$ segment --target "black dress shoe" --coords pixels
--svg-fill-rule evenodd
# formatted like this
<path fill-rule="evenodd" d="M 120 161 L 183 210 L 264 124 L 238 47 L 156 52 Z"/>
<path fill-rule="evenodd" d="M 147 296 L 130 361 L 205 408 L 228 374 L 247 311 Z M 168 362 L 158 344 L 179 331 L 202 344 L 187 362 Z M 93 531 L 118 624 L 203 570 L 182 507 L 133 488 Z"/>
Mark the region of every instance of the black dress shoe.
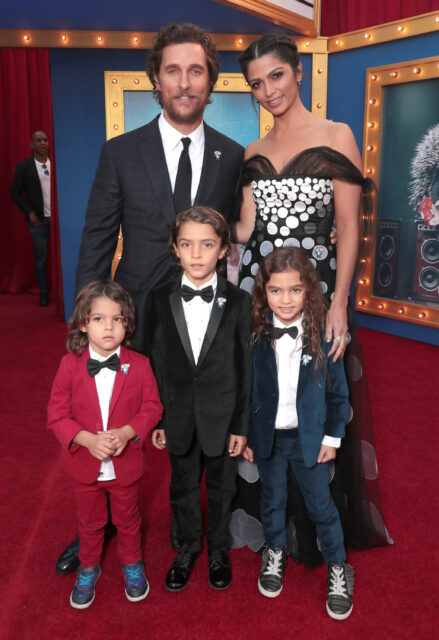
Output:
<path fill-rule="evenodd" d="M 213 589 L 220 590 L 226 589 L 230 586 L 232 579 L 232 574 L 231 567 L 227 551 L 223 550 L 214 550 L 209 555 L 209 584 Z"/>
<path fill-rule="evenodd" d="M 78 556 L 80 548 L 80 543 L 78 535 L 68 546 L 61 554 L 57 561 L 56 566 L 56 573 L 60 575 L 68 574 L 76 571 L 80 564 L 79 558 Z"/>
<path fill-rule="evenodd" d="M 39 305 L 39 306 L 43 307 L 44 306 L 48 306 L 49 304 L 49 297 L 47 293 L 43 294 L 40 294 Z"/>
<path fill-rule="evenodd" d="M 190 575 L 196 559 L 197 555 L 196 553 L 192 553 L 182 550 L 176 556 L 166 576 L 165 583 L 165 587 L 170 591 L 179 591 L 185 588 L 189 581 Z"/>

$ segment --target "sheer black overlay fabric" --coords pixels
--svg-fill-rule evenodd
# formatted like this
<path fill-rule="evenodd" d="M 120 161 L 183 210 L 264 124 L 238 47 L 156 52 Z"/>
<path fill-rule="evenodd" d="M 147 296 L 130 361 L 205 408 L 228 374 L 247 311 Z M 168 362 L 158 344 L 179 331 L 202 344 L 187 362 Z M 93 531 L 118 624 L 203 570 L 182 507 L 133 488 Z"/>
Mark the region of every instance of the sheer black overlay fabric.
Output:
<path fill-rule="evenodd" d="M 320 276 L 321 288 L 329 304 L 334 293 L 336 268 L 336 249 L 330 242 L 329 236 L 334 219 L 333 192 L 333 180 L 340 180 L 361 186 L 363 211 L 369 211 L 374 182 L 363 178 L 361 173 L 346 156 L 328 147 L 315 147 L 297 154 L 278 174 L 267 157 L 256 155 L 246 161 L 243 170 L 243 186 L 250 184 L 257 211 L 254 230 L 244 250 L 238 285 L 251 292 L 259 264 L 263 257 L 279 246 L 300 246 L 309 256 Z M 345 536 L 345 543 L 348 548 L 357 549 L 392 544 L 382 515 L 373 427 L 367 382 L 359 337 L 349 308 L 349 342 L 344 358 L 350 393 L 350 405 L 346 421 L 346 435 L 334 461 L 328 464 L 328 478 L 334 500 L 339 510 Z M 236 547 L 247 545 L 257 552 L 264 542 L 259 508 L 260 486 L 256 465 L 242 459 L 239 463 L 238 492 L 231 520 L 232 545 Z M 287 514 L 288 551 L 297 561 L 314 567 L 324 561 L 319 551 L 314 526 L 309 519 L 294 473 L 290 469 Z"/>

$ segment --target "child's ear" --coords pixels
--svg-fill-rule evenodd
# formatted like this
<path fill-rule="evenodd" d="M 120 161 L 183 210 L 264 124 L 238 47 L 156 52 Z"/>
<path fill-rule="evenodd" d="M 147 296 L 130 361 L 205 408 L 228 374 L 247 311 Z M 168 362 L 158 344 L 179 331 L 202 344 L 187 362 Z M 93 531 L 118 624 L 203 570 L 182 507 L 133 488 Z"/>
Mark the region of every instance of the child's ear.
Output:
<path fill-rule="evenodd" d="M 172 246 L 173 248 L 173 250 L 175 254 L 179 259 L 180 257 L 180 256 L 178 248 L 176 244 L 174 242 Z"/>
<path fill-rule="evenodd" d="M 226 245 L 223 247 L 222 247 L 219 253 L 218 259 L 220 260 L 224 258 L 227 252 L 228 246 Z"/>

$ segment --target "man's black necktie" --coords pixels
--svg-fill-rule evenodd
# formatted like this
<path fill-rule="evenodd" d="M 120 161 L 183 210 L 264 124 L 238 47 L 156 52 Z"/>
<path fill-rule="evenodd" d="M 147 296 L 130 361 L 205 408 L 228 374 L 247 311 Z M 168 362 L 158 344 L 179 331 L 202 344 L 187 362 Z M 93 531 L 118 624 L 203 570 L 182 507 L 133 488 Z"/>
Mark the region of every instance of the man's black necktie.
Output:
<path fill-rule="evenodd" d="M 288 334 L 291 338 L 296 339 L 298 335 L 298 330 L 297 326 L 294 326 L 290 327 L 281 328 L 277 327 L 272 327 L 271 332 L 271 334 L 275 340 L 280 339 L 283 335 Z"/>
<path fill-rule="evenodd" d="M 92 378 L 104 368 L 108 368 L 114 371 L 118 371 L 120 367 L 120 357 L 116 354 L 114 354 L 106 360 L 101 362 L 95 359 L 89 358 L 87 361 L 87 371 Z"/>
<path fill-rule="evenodd" d="M 192 169 L 189 154 L 189 147 L 191 140 L 188 136 L 181 139 L 183 145 L 183 149 L 180 156 L 174 190 L 174 199 L 175 211 L 177 213 L 191 206 L 191 195 L 192 173 Z"/>
<path fill-rule="evenodd" d="M 187 302 L 191 300 L 196 296 L 200 296 L 205 302 L 211 302 L 214 296 L 213 287 L 210 285 L 200 290 L 194 289 L 184 284 L 181 288 L 181 296 L 183 300 Z"/>

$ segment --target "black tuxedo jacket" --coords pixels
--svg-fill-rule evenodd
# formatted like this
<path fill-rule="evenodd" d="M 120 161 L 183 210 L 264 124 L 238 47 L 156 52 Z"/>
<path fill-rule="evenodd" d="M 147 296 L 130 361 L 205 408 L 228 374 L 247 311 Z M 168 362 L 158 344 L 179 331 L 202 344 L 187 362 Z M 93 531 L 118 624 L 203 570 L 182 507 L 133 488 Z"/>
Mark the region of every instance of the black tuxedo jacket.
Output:
<path fill-rule="evenodd" d="M 19 162 L 16 168 L 10 192 L 12 198 L 28 220 L 29 214 L 34 210 L 40 219 L 44 219 L 44 208 L 43 197 L 40 180 L 33 156 L 32 156 L 20 162 Z"/>
<path fill-rule="evenodd" d="M 173 454 L 184 455 L 191 445 L 195 432 L 204 453 L 209 456 L 223 455 L 229 434 L 248 435 L 252 371 L 250 343 L 250 296 L 218 275 L 218 285 L 205 337 L 197 364 L 194 360 L 180 295 L 181 279 L 164 284 L 151 291 L 147 301 L 145 335 L 146 351 L 150 358 L 158 382 L 164 409 L 163 421 L 159 426 L 165 429 L 168 451 Z"/>
<path fill-rule="evenodd" d="M 171 226 L 176 215 L 170 181 L 160 134 L 157 117 L 145 126 L 107 141 L 103 146 L 88 204 L 79 257 L 76 282 L 77 290 L 90 281 L 108 278 L 121 224 L 123 235 L 123 253 L 114 279 L 130 292 L 133 298 L 138 316 L 137 322 L 139 327 L 143 324 L 142 312 L 148 290 L 172 276 L 173 264 L 168 245 Z M 194 204 L 215 207 L 230 221 L 234 215 L 234 203 L 238 190 L 244 148 L 205 124 L 205 151 L 199 187 Z"/>

